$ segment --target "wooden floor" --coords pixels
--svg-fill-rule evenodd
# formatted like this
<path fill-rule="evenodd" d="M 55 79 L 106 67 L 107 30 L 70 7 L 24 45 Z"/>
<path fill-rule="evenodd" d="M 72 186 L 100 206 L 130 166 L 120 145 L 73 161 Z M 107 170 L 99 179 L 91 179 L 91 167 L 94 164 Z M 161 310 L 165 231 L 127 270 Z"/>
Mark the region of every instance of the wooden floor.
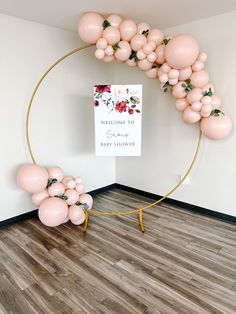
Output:
<path fill-rule="evenodd" d="M 36 218 L 0 230 L 0 313 L 126 313 L 200 313 L 236 313 L 236 225 L 209 218 L 167 205 L 163 204 L 146 211 L 144 217 L 146 231 L 143 235 L 138 228 L 137 215 L 123 217 L 91 216 L 88 233 L 84 235 L 81 228 L 68 223 L 56 228 L 46 228 Z M 126 210 L 146 205 L 149 199 L 116 189 L 96 196 L 94 209 Z"/>

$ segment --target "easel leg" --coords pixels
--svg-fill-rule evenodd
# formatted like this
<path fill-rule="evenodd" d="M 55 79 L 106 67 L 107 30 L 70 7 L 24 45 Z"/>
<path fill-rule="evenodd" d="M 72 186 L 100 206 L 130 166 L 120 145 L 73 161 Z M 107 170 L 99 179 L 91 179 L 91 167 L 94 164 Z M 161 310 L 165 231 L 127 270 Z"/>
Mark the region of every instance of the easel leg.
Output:
<path fill-rule="evenodd" d="M 140 209 L 139 212 L 139 221 L 140 229 L 144 234 L 145 228 L 144 230 L 143 217 L 142 209 Z"/>
<path fill-rule="evenodd" d="M 85 213 L 85 219 L 83 227 L 83 231 L 86 232 L 88 228 L 89 216 L 88 210 L 86 210 Z"/>

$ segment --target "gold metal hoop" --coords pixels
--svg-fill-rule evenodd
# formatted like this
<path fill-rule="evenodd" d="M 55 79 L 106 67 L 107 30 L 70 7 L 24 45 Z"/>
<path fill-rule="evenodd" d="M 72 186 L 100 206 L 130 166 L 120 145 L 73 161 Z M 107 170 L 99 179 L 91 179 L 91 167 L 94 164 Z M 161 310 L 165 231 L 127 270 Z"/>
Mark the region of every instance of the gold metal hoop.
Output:
<path fill-rule="evenodd" d="M 105 211 L 90 210 L 86 210 L 86 218 L 84 230 L 85 231 L 87 230 L 88 222 L 88 217 L 89 213 L 93 214 L 102 215 L 112 215 L 110 216 L 119 215 L 127 215 L 139 212 L 140 228 L 144 233 L 144 227 L 142 221 L 142 211 L 152 207 L 158 204 L 176 191 L 179 187 L 185 180 L 190 173 L 196 161 L 200 148 L 201 141 L 202 135 L 199 124 L 199 131 L 198 140 L 196 148 L 193 159 L 192 159 L 191 163 L 186 172 L 180 181 L 167 193 L 160 199 L 143 207 L 136 209 L 128 211 L 123 212 Z M 41 77 L 34 89 L 32 94 L 27 108 L 26 121 L 26 138 L 27 146 L 32 162 L 36 164 L 36 160 L 33 154 L 30 138 L 29 131 L 30 115 L 33 102 L 36 93 L 39 87 L 45 78 L 52 69 L 68 57 L 82 50 L 93 46 L 93 44 L 88 44 L 75 49 L 65 55 L 59 59 L 49 67 Z"/>

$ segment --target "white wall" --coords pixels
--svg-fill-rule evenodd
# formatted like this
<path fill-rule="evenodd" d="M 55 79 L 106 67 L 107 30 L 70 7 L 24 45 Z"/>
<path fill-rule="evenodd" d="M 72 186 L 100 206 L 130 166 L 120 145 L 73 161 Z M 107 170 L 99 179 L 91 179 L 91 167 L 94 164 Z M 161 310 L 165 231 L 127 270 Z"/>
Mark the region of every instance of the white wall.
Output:
<path fill-rule="evenodd" d="M 129 69 L 124 65 L 115 65 L 115 83 L 143 84 L 144 92 L 142 158 L 116 158 L 116 181 L 122 184 L 157 194 L 163 195 L 179 181 L 179 174 L 183 174 L 189 165 L 195 150 L 198 134 L 197 126 L 185 125 L 181 120 L 180 114 L 174 108 L 174 101 L 172 97 L 164 95 L 160 90 L 157 81 L 151 81 L 145 78 L 143 73 L 137 70 Z M 236 133 L 234 130 L 230 137 L 221 141 L 211 141 L 204 138 L 198 159 L 191 175 L 191 185 L 182 185 L 171 197 L 178 200 L 224 213 L 236 216 L 236 207 L 234 198 L 236 186 Z M 236 47 L 236 11 L 172 28 L 164 31 L 165 34 L 191 33 L 199 42 L 202 51 L 208 52 L 208 60 L 206 68 L 210 75 L 211 81 L 215 86 L 218 94 L 222 97 L 224 110 L 230 115 L 236 126 L 236 95 L 235 91 Z"/>
<path fill-rule="evenodd" d="M 83 176 L 86 190 L 92 190 L 115 182 L 115 158 L 96 158 L 94 154 L 94 131 L 92 97 L 94 83 L 107 83 L 111 80 L 113 72 L 113 66 L 97 61 L 93 56 L 94 48 L 90 48 L 71 57 L 52 71 L 46 79 L 35 100 L 32 111 L 31 130 L 32 146 L 38 163 L 46 166 L 59 165 L 69 174 Z M 4 15 L 0 15 L 0 102 L 0 140 L 1 144 L 0 165 L 0 221 L 34 209 L 29 196 L 18 188 L 15 183 L 16 170 L 20 165 L 31 161 L 27 152 L 24 131 L 25 116 L 28 101 L 34 87 L 40 76 L 53 62 L 66 53 L 82 45 L 77 34 Z"/>

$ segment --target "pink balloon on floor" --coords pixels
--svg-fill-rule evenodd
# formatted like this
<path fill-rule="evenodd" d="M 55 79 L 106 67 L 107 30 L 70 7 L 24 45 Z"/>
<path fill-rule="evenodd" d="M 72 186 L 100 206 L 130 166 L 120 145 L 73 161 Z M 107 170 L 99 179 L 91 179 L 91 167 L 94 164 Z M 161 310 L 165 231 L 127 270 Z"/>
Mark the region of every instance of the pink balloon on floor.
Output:
<path fill-rule="evenodd" d="M 68 205 L 72 205 L 76 203 L 79 199 L 79 194 L 76 190 L 72 189 L 69 189 L 65 191 L 64 195 L 68 197 L 68 200 L 67 198 L 66 202 Z"/>
<path fill-rule="evenodd" d="M 192 110 L 191 107 L 187 107 L 184 111 L 182 115 L 183 120 L 185 123 L 192 124 L 198 122 L 201 118 L 201 117 L 200 113 Z"/>
<path fill-rule="evenodd" d="M 208 73 L 204 70 L 199 70 L 201 71 L 193 72 L 193 73 L 190 78 L 192 85 L 197 88 L 203 88 L 209 81 L 209 77 Z"/>
<path fill-rule="evenodd" d="M 45 225 L 50 227 L 54 227 L 58 226 L 63 223 L 66 219 L 68 214 L 68 207 L 65 201 L 61 199 L 56 197 L 51 197 L 53 198 L 48 198 L 43 201 L 40 205 L 38 213 L 39 218 L 41 222 Z"/>
<path fill-rule="evenodd" d="M 49 195 L 47 189 L 44 189 L 42 192 L 36 193 L 32 195 L 32 202 L 37 206 L 39 206 L 43 200 L 49 197 Z"/>
<path fill-rule="evenodd" d="M 213 116 L 213 115 L 206 118 L 202 118 L 201 123 L 201 128 L 203 135 L 204 135 L 210 139 L 215 140 L 223 139 L 229 135 L 232 129 L 232 122 L 228 115 L 225 115 L 221 114 L 218 116 Z"/>
<path fill-rule="evenodd" d="M 187 34 L 180 34 L 175 36 L 170 40 L 166 46 L 165 51 L 165 57 L 167 61 L 168 64 L 172 67 L 176 69 L 182 69 L 192 65 L 196 60 L 198 56 L 199 51 L 199 47 L 197 42 L 194 38 Z"/>
<path fill-rule="evenodd" d="M 135 22 L 131 20 L 124 20 L 120 25 L 120 32 L 122 41 L 130 41 L 133 36 L 137 33 L 137 26 Z"/>
<path fill-rule="evenodd" d="M 49 168 L 48 172 L 49 176 L 49 178 L 54 179 L 52 178 L 57 179 L 58 182 L 61 182 L 64 176 L 64 172 L 63 172 L 62 168 L 61 168 L 57 166 Z"/>
<path fill-rule="evenodd" d="M 118 45 L 119 45 L 119 47 L 115 53 L 115 57 L 120 61 L 126 61 L 128 60 L 130 56 L 132 51 L 131 48 L 130 44 L 126 41 L 120 41 Z"/>
<path fill-rule="evenodd" d="M 85 215 L 84 210 L 80 207 L 82 206 L 73 205 L 69 207 L 69 211 L 68 213 L 69 219 L 70 219 L 72 223 L 79 224 L 77 223 L 75 222 L 83 221 L 80 224 L 85 220 Z"/>
<path fill-rule="evenodd" d="M 84 220 L 85 222 L 85 217 L 82 217 L 81 219 L 74 221 L 71 222 L 75 225 L 79 225 L 83 224 Z"/>
<path fill-rule="evenodd" d="M 48 194 L 51 196 L 61 195 L 64 194 L 65 190 L 65 186 L 61 183 L 59 182 L 57 182 L 48 187 Z"/>
<path fill-rule="evenodd" d="M 102 37 L 103 29 L 103 24 L 104 20 L 100 14 L 93 12 L 89 12 L 84 14 L 83 14 L 79 21 L 78 28 L 78 32 L 81 39 L 87 43 L 94 44 L 98 41 L 98 39 Z"/>
<path fill-rule="evenodd" d="M 173 88 L 172 93 L 173 97 L 177 98 L 177 99 L 181 98 L 185 98 L 185 97 L 187 94 L 184 88 L 183 86 L 182 88 L 182 84 L 185 82 L 181 81 L 183 82 L 180 81 L 180 82 L 176 84 Z"/>
<path fill-rule="evenodd" d="M 79 202 L 83 204 L 87 204 L 89 207 L 89 209 L 91 209 L 93 204 L 93 198 L 88 194 L 82 194 L 81 196 L 80 194 L 79 201 Z"/>
<path fill-rule="evenodd" d="M 25 191 L 34 194 L 34 193 L 38 193 L 42 191 L 47 187 L 48 181 L 48 174 L 47 169 L 43 167 L 35 164 L 27 164 L 23 166 L 18 170 L 16 179 L 17 185 Z"/>

